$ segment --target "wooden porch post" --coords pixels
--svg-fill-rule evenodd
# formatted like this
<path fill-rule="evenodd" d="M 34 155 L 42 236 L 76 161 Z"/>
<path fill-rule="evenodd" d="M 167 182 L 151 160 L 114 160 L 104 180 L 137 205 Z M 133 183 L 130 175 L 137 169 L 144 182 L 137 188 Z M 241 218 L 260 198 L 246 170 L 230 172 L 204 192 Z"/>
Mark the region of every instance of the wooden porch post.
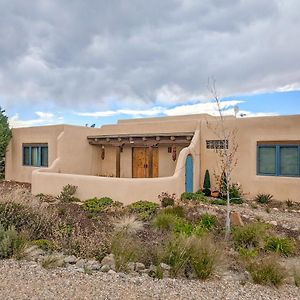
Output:
<path fill-rule="evenodd" d="M 116 148 L 116 177 L 120 177 L 120 159 L 121 147 L 119 146 L 117 147 Z"/>
<path fill-rule="evenodd" d="M 148 148 L 148 178 L 153 178 L 153 148 L 154 147 L 150 146 Z"/>

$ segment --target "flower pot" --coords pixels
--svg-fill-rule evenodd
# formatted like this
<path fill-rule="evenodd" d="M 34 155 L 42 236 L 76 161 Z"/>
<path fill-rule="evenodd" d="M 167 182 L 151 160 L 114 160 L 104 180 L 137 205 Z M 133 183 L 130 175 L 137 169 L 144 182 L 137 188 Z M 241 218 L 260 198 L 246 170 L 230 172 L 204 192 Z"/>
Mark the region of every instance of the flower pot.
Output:
<path fill-rule="evenodd" d="M 211 197 L 216 198 L 218 198 L 220 193 L 218 192 L 220 191 L 212 191 L 211 193 Z"/>

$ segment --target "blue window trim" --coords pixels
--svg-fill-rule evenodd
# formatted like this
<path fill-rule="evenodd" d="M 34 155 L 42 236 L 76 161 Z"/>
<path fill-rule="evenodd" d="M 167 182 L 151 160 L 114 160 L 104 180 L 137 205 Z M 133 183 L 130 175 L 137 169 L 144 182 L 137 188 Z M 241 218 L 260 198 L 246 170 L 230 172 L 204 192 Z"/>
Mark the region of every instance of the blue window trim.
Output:
<path fill-rule="evenodd" d="M 295 177 L 300 177 L 300 145 L 296 144 L 260 144 L 258 146 L 257 144 L 257 149 L 256 170 L 256 175 L 261 176 L 266 176 Z M 282 175 L 281 172 L 280 168 L 281 164 L 281 157 L 280 152 L 282 147 L 285 147 L 298 148 L 298 174 L 294 175 L 288 175 L 286 174 Z M 275 166 L 275 172 L 274 174 L 266 173 L 261 173 L 259 172 L 260 162 L 260 148 L 267 148 L 267 147 L 276 149 Z"/>
<path fill-rule="evenodd" d="M 23 144 L 22 147 L 22 165 L 28 167 L 48 167 L 48 163 L 47 162 L 47 166 L 42 166 L 42 148 L 47 148 L 48 151 L 48 144 Z M 37 165 L 33 165 L 32 162 L 32 148 L 36 148 L 38 149 L 37 158 Z M 25 148 L 29 148 L 29 164 L 25 164 Z"/>

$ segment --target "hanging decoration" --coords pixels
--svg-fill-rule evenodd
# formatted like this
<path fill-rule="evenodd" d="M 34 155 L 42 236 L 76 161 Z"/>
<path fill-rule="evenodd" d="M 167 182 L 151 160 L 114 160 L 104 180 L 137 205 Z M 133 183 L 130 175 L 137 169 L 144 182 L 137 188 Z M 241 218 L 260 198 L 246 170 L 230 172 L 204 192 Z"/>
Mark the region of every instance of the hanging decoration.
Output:
<path fill-rule="evenodd" d="M 177 155 L 176 150 L 176 146 L 173 146 L 172 151 L 172 160 L 175 161 L 176 161 L 176 157 Z"/>
<path fill-rule="evenodd" d="M 102 146 L 101 151 L 101 159 L 104 160 L 105 156 L 105 148 L 106 147 Z"/>

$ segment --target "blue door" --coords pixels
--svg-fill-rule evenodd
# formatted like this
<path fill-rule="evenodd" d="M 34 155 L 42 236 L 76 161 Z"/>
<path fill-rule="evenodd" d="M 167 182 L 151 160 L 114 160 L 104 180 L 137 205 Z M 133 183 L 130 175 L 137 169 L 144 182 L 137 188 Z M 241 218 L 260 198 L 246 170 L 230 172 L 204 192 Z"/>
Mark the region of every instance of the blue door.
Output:
<path fill-rule="evenodd" d="M 186 159 L 185 170 L 185 191 L 188 192 L 193 192 L 193 160 L 192 155 L 188 155 Z"/>

